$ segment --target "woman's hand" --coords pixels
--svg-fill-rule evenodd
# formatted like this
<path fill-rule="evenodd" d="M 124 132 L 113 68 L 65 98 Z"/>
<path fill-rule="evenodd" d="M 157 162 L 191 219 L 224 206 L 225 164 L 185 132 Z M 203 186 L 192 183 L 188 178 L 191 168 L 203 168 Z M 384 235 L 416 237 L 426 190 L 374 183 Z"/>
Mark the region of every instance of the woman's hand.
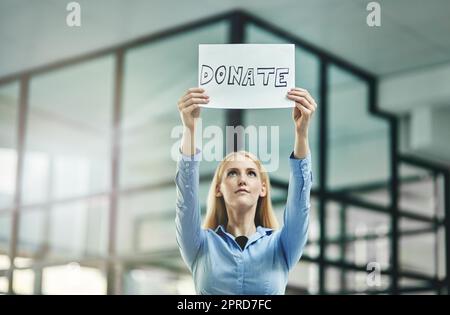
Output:
<path fill-rule="evenodd" d="M 310 120 L 316 109 L 317 105 L 315 101 L 311 96 L 307 90 L 300 88 L 292 88 L 288 93 L 287 97 L 295 102 L 295 107 L 293 108 L 292 115 L 295 125 L 296 134 L 295 138 L 294 151 L 294 157 L 298 159 L 304 158 L 308 155 L 309 151 L 308 131 Z"/>
<path fill-rule="evenodd" d="M 310 120 L 316 109 L 317 105 L 314 99 L 307 90 L 300 88 L 292 88 L 288 93 L 287 97 L 295 102 L 295 107 L 293 108 L 292 115 L 295 124 L 297 137 L 307 139 L 308 135 L 308 129 Z"/>
<path fill-rule="evenodd" d="M 195 142 L 195 126 L 197 118 L 199 118 L 201 109 L 199 105 L 201 104 L 205 104 L 209 102 L 209 98 L 205 93 L 204 89 L 198 88 L 190 88 L 180 99 L 178 102 L 178 108 L 182 122 L 184 126 L 183 135 L 181 143 L 181 152 L 185 155 L 191 156 L 196 153 Z"/>
<path fill-rule="evenodd" d="M 193 131 L 195 127 L 196 120 L 200 115 L 200 104 L 205 104 L 209 102 L 209 96 L 204 94 L 205 90 L 201 88 L 189 88 L 186 92 L 180 99 L 178 102 L 178 108 L 183 125 L 191 131 Z"/>

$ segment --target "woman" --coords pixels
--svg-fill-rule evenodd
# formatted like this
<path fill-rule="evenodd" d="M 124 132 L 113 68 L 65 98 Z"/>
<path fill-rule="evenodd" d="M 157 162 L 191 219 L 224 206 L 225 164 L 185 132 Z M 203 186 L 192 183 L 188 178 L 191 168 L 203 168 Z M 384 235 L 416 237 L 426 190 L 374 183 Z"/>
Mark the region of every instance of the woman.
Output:
<path fill-rule="evenodd" d="M 288 272 L 294 267 L 301 257 L 307 238 L 310 203 L 310 191 L 312 182 L 311 159 L 308 141 L 308 129 L 311 118 L 317 107 L 316 102 L 306 90 L 298 88 L 291 89 L 286 96 L 295 103 L 292 114 L 295 127 L 295 139 L 294 150 L 289 159 L 291 170 L 286 208 L 284 214 L 284 225 L 280 230 L 271 205 L 269 178 L 258 159 L 251 154 L 243 151 L 232 153 L 225 157 L 216 170 L 211 186 L 208 198 L 208 209 L 203 229 L 201 225 L 201 215 L 198 195 L 200 151 L 195 149 L 195 132 L 196 120 L 200 115 L 200 104 L 209 103 L 209 98 L 201 88 L 190 88 L 177 104 L 184 127 L 181 149 L 181 158 L 177 166 L 176 182 L 177 190 L 176 217 L 177 241 L 183 258 L 193 276 L 197 293 L 202 294 L 284 294 L 288 278 Z"/>

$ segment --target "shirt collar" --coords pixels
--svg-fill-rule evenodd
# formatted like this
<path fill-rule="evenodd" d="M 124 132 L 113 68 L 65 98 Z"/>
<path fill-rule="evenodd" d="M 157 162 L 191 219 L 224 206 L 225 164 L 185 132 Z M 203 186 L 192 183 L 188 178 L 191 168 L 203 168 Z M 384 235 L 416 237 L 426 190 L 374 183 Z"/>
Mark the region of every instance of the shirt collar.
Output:
<path fill-rule="evenodd" d="M 264 236 L 272 234 L 273 230 L 273 229 L 260 226 L 259 225 L 256 229 L 256 233 L 250 237 L 248 242 L 247 243 L 249 244 L 255 241 Z M 220 235 L 225 235 L 234 240 L 235 238 L 232 234 L 228 233 L 223 226 L 224 225 L 219 225 L 215 230 L 216 233 Z"/>

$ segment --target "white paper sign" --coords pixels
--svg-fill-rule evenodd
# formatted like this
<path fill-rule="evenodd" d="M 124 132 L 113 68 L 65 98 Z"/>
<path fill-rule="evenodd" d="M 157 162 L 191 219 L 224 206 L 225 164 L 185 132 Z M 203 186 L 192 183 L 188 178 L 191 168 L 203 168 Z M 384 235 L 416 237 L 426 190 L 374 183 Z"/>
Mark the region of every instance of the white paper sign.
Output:
<path fill-rule="evenodd" d="M 210 102 L 200 106 L 216 108 L 240 108 L 244 109 L 265 108 L 277 108 L 294 107 L 294 102 L 286 98 L 288 90 L 295 87 L 295 46 L 291 44 L 200 44 L 199 48 L 199 79 L 198 86 L 204 89 L 206 94 L 210 97 Z"/>

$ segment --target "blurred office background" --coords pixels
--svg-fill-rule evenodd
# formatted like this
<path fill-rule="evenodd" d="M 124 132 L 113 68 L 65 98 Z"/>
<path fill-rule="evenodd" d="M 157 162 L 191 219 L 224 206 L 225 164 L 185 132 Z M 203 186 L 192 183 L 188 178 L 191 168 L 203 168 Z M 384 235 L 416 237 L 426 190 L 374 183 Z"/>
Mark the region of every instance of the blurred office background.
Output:
<path fill-rule="evenodd" d="M 0 0 L 0 294 L 194 294 L 193 281 L 179 254 L 175 238 L 175 165 L 169 153 L 176 139 L 170 138 L 173 127 L 180 124 L 176 102 L 188 87 L 197 85 L 197 51 L 199 43 L 296 43 L 296 85 L 307 88 L 320 104 L 310 131 L 314 178 L 309 241 L 301 260 L 290 275 L 286 294 L 448 294 L 450 287 L 450 139 L 450 2 L 446 0 L 403 0 L 377 1 L 381 6 L 381 27 L 368 27 L 366 0 L 157 1 L 81 0 L 81 27 L 66 26 L 66 0 L 27 1 L 23 0 Z M 202 111 L 203 126 L 248 125 L 280 126 L 280 168 L 271 174 L 274 204 L 280 221 L 284 206 L 288 176 L 287 159 L 293 144 L 290 109 L 233 111 L 207 109 Z M 203 212 L 210 179 L 217 163 L 203 161 L 201 167 L 201 199 Z"/>

